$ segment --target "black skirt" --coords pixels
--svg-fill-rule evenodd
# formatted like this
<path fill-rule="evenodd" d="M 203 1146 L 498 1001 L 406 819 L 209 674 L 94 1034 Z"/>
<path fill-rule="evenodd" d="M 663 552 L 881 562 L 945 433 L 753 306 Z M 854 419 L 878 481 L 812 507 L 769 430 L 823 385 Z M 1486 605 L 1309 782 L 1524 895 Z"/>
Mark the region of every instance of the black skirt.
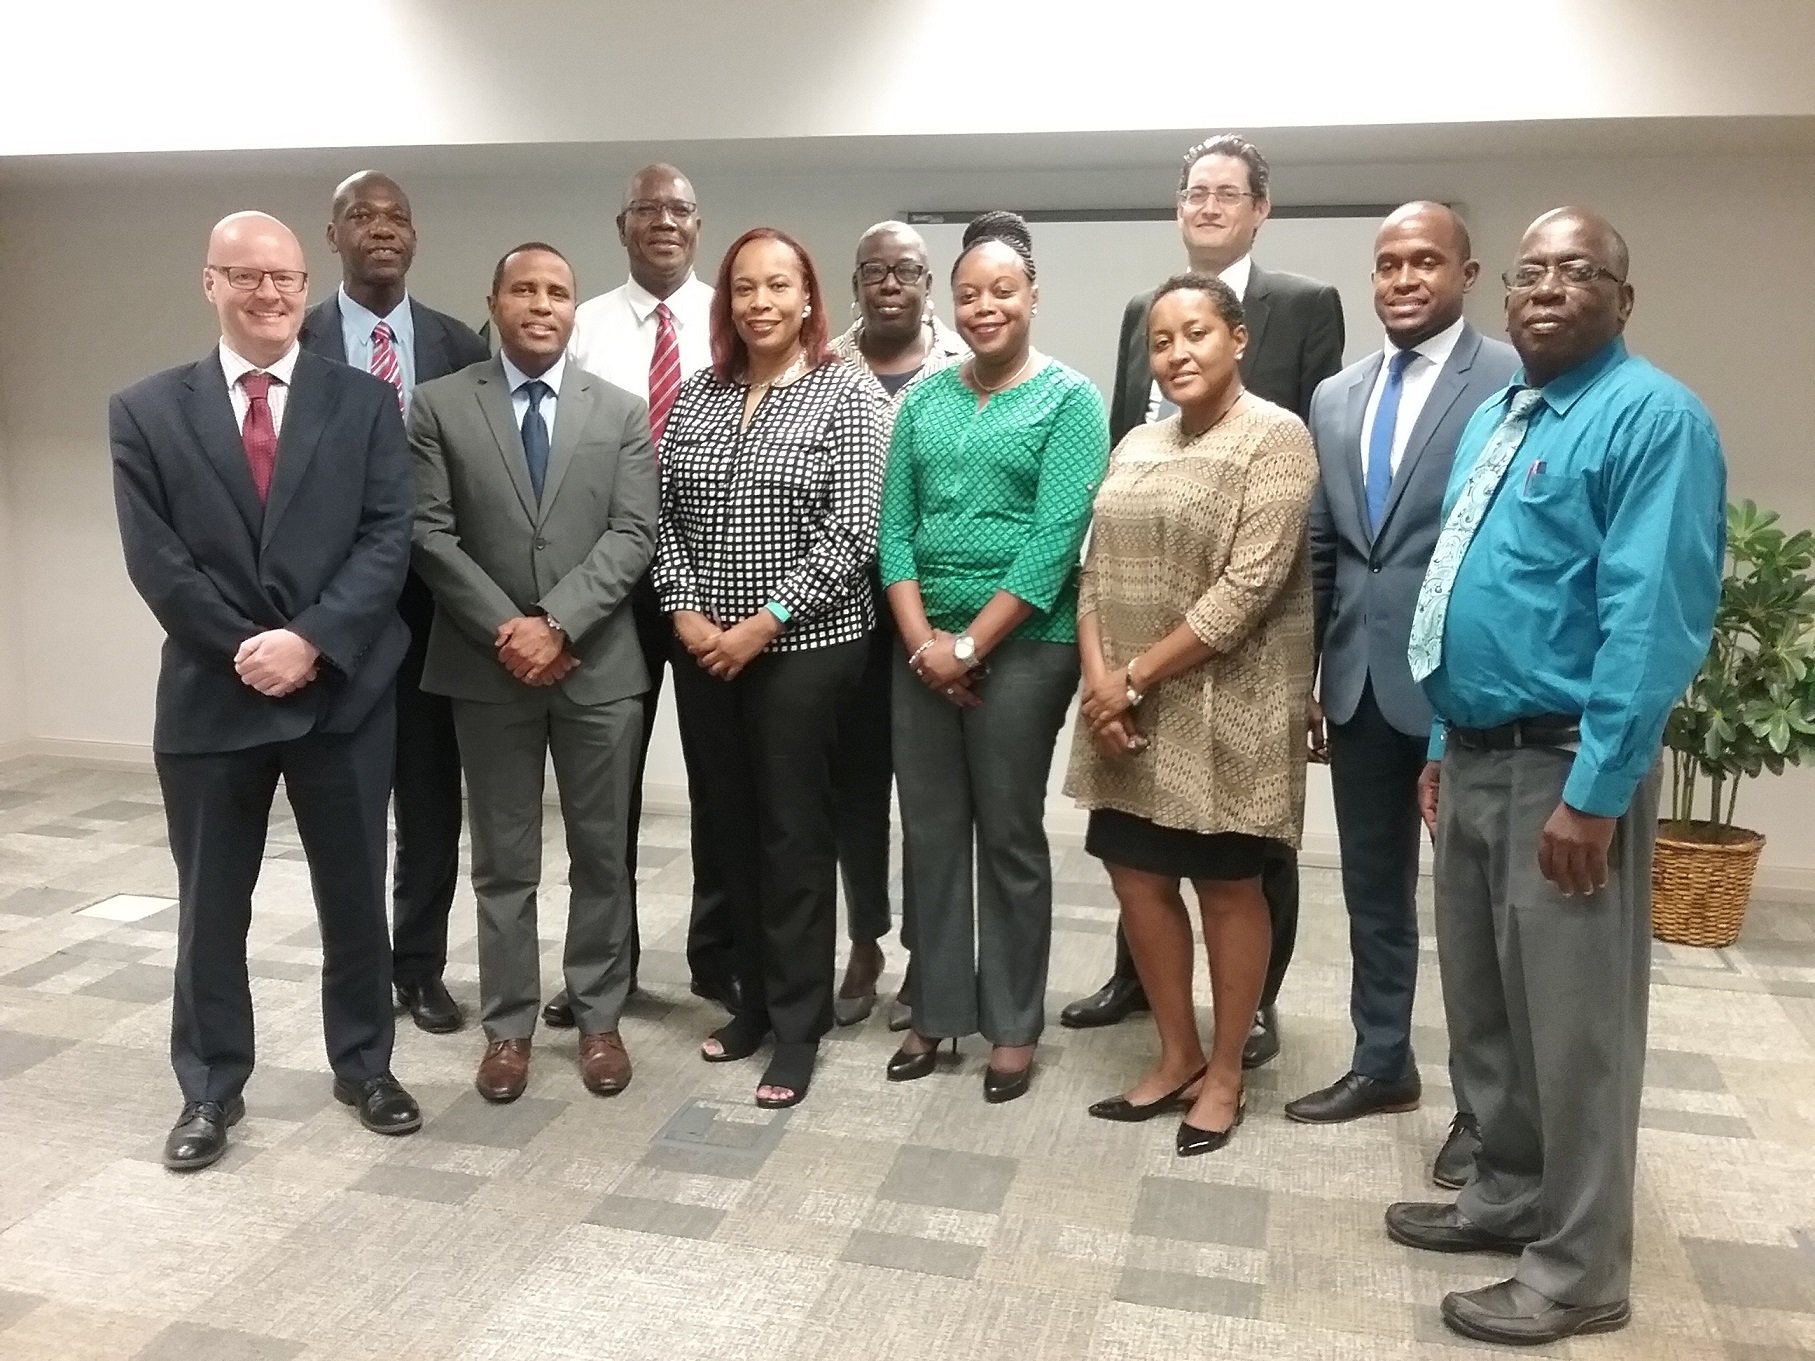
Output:
<path fill-rule="evenodd" d="M 1259 877 L 1267 860 L 1280 844 L 1273 839 L 1239 832 L 1204 833 L 1162 826 L 1144 818 L 1115 809 L 1095 809 L 1089 815 L 1085 850 L 1107 864 L 1170 877 L 1198 880 L 1233 881 Z"/>

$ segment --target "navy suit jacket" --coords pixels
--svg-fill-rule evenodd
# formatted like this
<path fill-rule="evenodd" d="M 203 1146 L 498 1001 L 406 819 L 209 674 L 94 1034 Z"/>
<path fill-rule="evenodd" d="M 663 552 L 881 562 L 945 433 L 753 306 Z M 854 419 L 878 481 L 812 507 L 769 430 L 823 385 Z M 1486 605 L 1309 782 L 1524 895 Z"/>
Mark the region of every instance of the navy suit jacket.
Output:
<path fill-rule="evenodd" d="M 1366 514 L 1361 439 L 1367 403 L 1384 359 L 1384 351 L 1375 352 L 1322 383 L 1313 396 L 1309 422 L 1321 469 L 1309 521 L 1316 640 L 1321 658 L 1321 702 L 1330 723 L 1352 720 L 1365 687 L 1371 680 L 1376 704 L 1393 727 L 1411 736 L 1427 736 L 1433 715 L 1421 688 L 1411 679 L 1407 650 L 1413 610 L 1441 525 L 1443 500 L 1460 433 L 1479 405 L 1507 384 L 1520 363 L 1509 344 L 1484 337 L 1466 322 L 1412 429 L 1377 533 L 1370 533 Z"/>
<path fill-rule="evenodd" d="M 1345 336 L 1340 296 L 1333 286 L 1305 276 L 1253 267 L 1242 302 L 1249 339 L 1239 367 L 1245 389 L 1305 419 L 1314 389 L 1341 367 Z M 1146 420 L 1153 380 L 1147 345 L 1147 326 L 1153 291 L 1132 297 L 1125 310 L 1118 347 L 1118 360 L 1109 414 L 1112 446 Z"/>
<path fill-rule="evenodd" d="M 325 732 L 354 731 L 388 691 L 406 647 L 406 631 L 395 609 L 407 567 L 414 498 L 401 413 L 391 385 L 304 351 L 296 357 L 267 504 L 258 500 L 216 349 L 202 359 L 149 377 L 110 398 L 109 421 L 116 504 L 128 574 L 166 633 L 157 690 L 153 749 L 168 753 L 225 752 Z M 267 698 L 240 681 L 232 661 L 239 646 L 253 634 L 286 626 L 311 641 L 321 652 L 318 678 L 285 698 Z"/>

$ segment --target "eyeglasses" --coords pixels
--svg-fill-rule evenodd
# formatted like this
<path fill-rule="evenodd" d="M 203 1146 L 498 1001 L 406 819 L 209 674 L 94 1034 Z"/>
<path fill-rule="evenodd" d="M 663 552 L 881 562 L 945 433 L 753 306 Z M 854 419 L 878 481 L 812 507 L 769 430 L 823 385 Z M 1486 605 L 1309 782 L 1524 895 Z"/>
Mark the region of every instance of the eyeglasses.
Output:
<path fill-rule="evenodd" d="M 901 260 L 891 266 L 878 261 L 863 262 L 858 266 L 857 275 L 862 283 L 868 285 L 880 284 L 891 275 L 904 287 L 910 287 L 928 275 L 929 271 L 925 265 L 911 260 Z"/>
<path fill-rule="evenodd" d="M 676 199 L 657 200 L 641 199 L 630 202 L 625 209 L 626 214 L 638 222 L 647 223 L 656 221 L 665 213 L 679 224 L 684 224 L 694 219 L 699 207 L 695 202 Z"/>
<path fill-rule="evenodd" d="M 1176 197 L 1179 204 L 1195 209 L 1204 207 L 1213 199 L 1222 207 L 1232 207 L 1249 198 L 1258 200 L 1260 195 L 1225 185 L 1213 188 L 1200 185 L 1179 192 Z"/>
<path fill-rule="evenodd" d="M 293 295 L 305 292 L 309 275 L 304 270 L 262 270 L 250 267 L 223 266 L 208 263 L 207 268 L 225 277 L 230 287 L 240 291 L 256 291 L 268 277 L 278 293 Z"/>
<path fill-rule="evenodd" d="M 1527 263 L 1501 273 L 1502 283 L 1511 292 L 1527 292 L 1536 288 L 1553 273 L 1567 286 L 1586 287 L 1602 277 L 1622 285 L 1626 280 L 1589 260 L 1576 258 L 1547 264 Z"/>

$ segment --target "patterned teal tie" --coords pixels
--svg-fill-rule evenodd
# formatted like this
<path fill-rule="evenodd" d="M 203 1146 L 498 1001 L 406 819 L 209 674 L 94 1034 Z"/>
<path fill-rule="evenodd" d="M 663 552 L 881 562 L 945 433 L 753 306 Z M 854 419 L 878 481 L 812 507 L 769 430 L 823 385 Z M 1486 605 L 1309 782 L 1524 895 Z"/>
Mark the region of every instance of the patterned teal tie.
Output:
<path fill-rule="evenodd" d="M 1448 602 L 1459 568 L 1491 501 L 1524 438 L 1531 413 L 1541 398 L 1537 390 L 1525 387 L 1513 396 L 1509 409 L 1475 463 L 1444 524 L 1417 599 L 1407 652 L 1414 681 L 1423 681 L 1440 665 Z"/>

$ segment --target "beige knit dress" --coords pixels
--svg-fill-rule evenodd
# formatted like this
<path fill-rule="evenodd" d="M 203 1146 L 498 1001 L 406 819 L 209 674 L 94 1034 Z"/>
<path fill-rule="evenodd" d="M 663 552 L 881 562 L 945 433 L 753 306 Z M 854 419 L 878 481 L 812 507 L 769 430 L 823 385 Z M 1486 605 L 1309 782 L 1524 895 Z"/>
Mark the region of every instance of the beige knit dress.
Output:
<path fill-rule="evenodd" d="M 1119 810 L 1164 827 L 1201 833 L 1238 832 L 1298 845 L 1302 834 L 1306 761 L 1305 714 L 1313 670 L 1311 590 L 1305 527 L 1318 473 L 1309 433 L 1297 416 L 1246 393 L 1219 424 L 1195 438 L 1184 437 L 1178 417 L 1134 428 L 1116 449 L 1098 495 L 1081 585 L 1079 618 L 1096 612 L 1107 665 L 1119 668 L 1184 621 L 1214 654 L 1206 663 L 1151 687 L 1134 716 L 1150 745 L 1146 752 L 1109 758 L 1100 754 L 1080 718 L 1064 790 L 1086 808 Z"/>

